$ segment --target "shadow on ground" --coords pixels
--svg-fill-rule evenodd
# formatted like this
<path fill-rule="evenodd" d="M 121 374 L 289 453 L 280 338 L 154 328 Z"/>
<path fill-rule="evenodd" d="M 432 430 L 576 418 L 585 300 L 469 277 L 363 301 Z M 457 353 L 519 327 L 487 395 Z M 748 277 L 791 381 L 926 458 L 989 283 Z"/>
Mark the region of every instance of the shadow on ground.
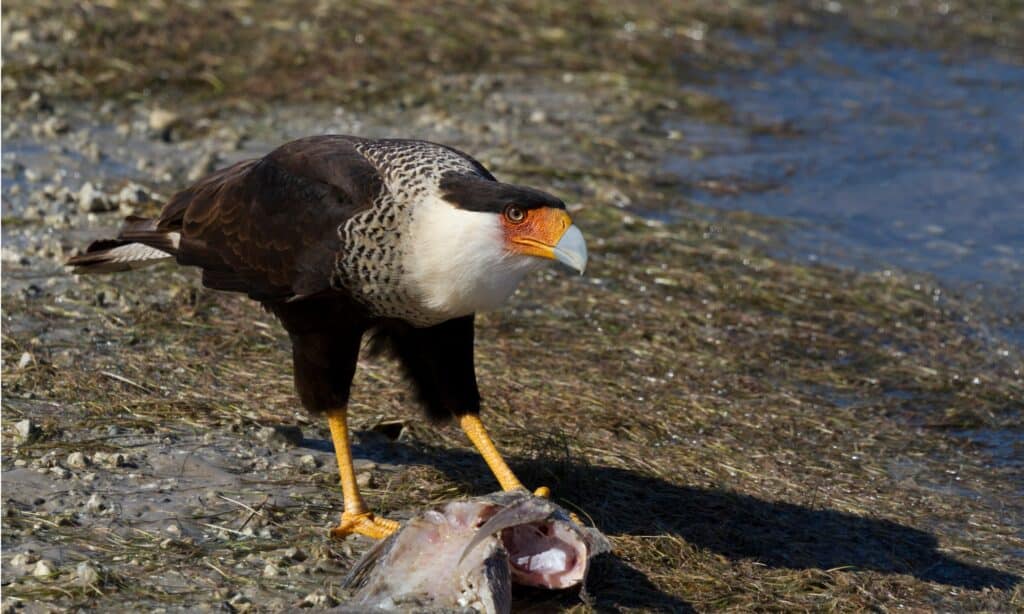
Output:
<path fill-rule="evenodd" d="M 956 560 L 938 551 L 938 539 L 927 532 L 886 520 L 864 517 L 829 509 L 774 502 L 726 491 L 682 486 L 625 469 L 580 464 L 569 461 L 514 459 L 511 463 L 527 483 L 543 483 L 553 487 L 556 497 L 584 510 L 607 535 L 677 535 L 694 546 L 714 551 L 734 560 L 754 560 L 770 567 L 797 569 L 821 569 L 848 568 L 914 576 L 925 581 L 976 590 L 988 587 L 1009 589 L 1022 579 L 1016 575 Z M 373 435 L 354 447 L 355 455 L 380 462 L 424 464 L 435 467 L 454 480 L 463 483 L 470 492 L 482 494 L 493 491 L 495 482 L 481 459 L 472 452 L 435 447 L 420 443 L 389 442 Z M 631 587 L 627 595 L 615 590 L 614 605 L 626 607 L 667 607 L 680 611 L 692 610 L 689 604 L 662 592 L 641 573 L 613 556 L 597 561 L 590 584 L 599 605 L 603 605 L 602 578 L 614 578 L 614 583 Z M 329 442 L 307 441 L 308 446 L 330 450 Z"/>

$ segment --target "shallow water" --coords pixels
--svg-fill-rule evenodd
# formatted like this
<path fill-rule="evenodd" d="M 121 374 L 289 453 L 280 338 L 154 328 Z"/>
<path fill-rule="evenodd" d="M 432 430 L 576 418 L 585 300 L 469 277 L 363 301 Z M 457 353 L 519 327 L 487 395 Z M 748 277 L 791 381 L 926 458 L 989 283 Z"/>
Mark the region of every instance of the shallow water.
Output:
<path fill-rule="evenodd" d="M 896 267 L 935 275 L 944 286 L 979 297 L 994 313 L 1022 313 L 1024 302 L 1024 67 L 985 57 L 947 59 L 941 53 L 902 47 L 870 48 L 834 34 L 791 34 L 771 46 L 742 39 L 739 43 L 762 58 L 755 70 L 716 77 L 705 89 L 734 109 L 736 122 L 725 126 L 688 120 L 672 122 L 665 128 L 682 133 L 682 146 L 664 169 L 683 178 L 687 197 L 715 208 L 750 211 L 795 222 L 785 228 L 788 256 L 868 270 Z M 983 428 L 950 433 L 980 450 L 993 466 L 1014 469 L 1022 467 L 1022 431 Z M 990 327 L 992 337 L 1024 347 L 1024 325 Z M 925 416 L 909 416 L 914 423 Z"/>
<path fill-rule="evenodd" d="M 894 266 L 934 274 L 949 287 L 979 291 L 1016 309 L 1024 305 L 1024 123 L 1024 67 L 982 57 L 947 60 L 941 53 L 907 48 L 869 48 L 833 34 L 829 37 L 805 34 L 785 36 L 775 47 L 754 46 L 763 59 L 753 71 L 719 77 L 706 89 L 733 107 L 739 120 L 732 128 L 679 122 L 668 127 L 683 133 L 684 150 L 666 163 L 666 169 L 683 177 L 691 187 L 687 195 L 712 207 L 747 210 L 798 221 L 788 236 L 793 255 L 871 270 Z"/>

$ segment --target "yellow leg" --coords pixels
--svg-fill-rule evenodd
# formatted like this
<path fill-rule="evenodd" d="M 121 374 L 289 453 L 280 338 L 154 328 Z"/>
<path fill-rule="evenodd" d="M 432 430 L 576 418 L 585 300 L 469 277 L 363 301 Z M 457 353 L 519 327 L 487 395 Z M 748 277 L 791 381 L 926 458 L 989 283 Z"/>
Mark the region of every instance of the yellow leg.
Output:
<path fill-rule="evenodd" d="M 387 537 L 397 529 L 400 524 L 392 520 L 375 517 L 367 507 L 359 492 L 352 460 L 347 424 L 347 411 L 343 408 L 328 411 L 327 416 L 337 460 L 344 502 L 344 508 L 339 525 L 331 530 L 331 536 L 339 539 L 353 533 L 361 534 L 376 539 Z"/>
<path fill-rule="evenodd" d="M 524 489 L 523 485 L 508 466 L 494 444 L 480 418 L 474 414 L 467 414 L 460 417 L 460 425 L 479 452 L 495 476 L 504 491 L 509 491 L 517 489 Z M 551 490 L 546 487 L 540 487 L 533 493 L 537 496 L 544 497 L 549 496 Z"/>

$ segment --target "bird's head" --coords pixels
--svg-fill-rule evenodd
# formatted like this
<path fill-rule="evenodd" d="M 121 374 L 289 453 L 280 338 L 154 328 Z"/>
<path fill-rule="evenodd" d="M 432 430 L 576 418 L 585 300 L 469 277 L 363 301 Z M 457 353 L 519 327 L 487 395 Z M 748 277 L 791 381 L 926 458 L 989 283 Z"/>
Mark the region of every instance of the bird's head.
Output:
<path fill-rule="evenodd" d="M 548 262 L 558 261 L 582 274 L 587 264 L 587 249 L 582 233 L 572 222 L 563 202 L 550 194 L 531 188 L 502 183 L 481 176 L 453 174 L 441 180 L 439 195 L 417 206 L 413 216 L 413 248 L 407 267 L 428 308 L 450 317 L 497 308 L 513 291 L 524 275 Z"/>
<path fill-rule="evenodd" d="M 444 199 L 458 209 L 489 214 L 501 229 L 501 247 L 509 255 L 554 260 L 562 263 L 582 274 L 587 262 L 586 245 L 581 232 L 574 226 L 563 202 L 550 194 L 532 188 L 507 184 L 474 176 L 457 175 L 444 179 L 441 184 Z"/>

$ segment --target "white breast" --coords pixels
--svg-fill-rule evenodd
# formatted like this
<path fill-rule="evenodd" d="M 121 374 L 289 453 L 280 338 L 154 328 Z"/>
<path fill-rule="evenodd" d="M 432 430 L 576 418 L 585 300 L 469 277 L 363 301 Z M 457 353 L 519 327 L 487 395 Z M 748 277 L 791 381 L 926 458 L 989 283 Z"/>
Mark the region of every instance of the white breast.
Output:
<path fill-rule="evenodd" d="M 499 214 L 459 209 L 436 195 L 430 195 L 413 206 L 408 248 L 403 256 L 404 282 L 419 302 L 426 321 L 417 324 L 433 324 L 479 311 L 495 310 L 509 297 L 526 274 L 544 265 L 542 260 L 507 251 Z"/>

